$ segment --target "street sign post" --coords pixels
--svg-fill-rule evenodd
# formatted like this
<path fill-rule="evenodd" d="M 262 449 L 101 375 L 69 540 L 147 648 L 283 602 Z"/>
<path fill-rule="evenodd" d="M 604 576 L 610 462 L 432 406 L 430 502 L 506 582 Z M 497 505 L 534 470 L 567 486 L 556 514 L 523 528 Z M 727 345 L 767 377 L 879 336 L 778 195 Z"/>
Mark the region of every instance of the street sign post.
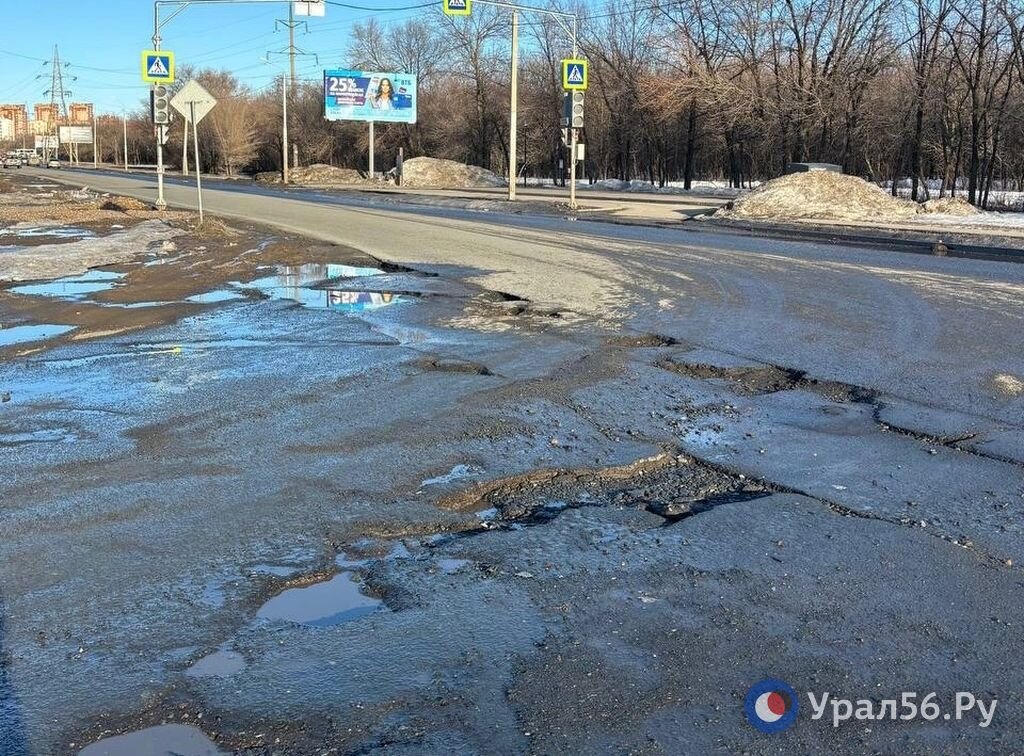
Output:
<path fill-rule="evenodd" d="M 175 82 L 175 60 L 174 53 L 169 51 L 145 50 L 141 52 L 141 68 L 142 78 L 144 82 L 156 84 L 169 84 Z"/>
<path fill-rule="evenodd" d="M 199 154 L 197 125 L 213 108 L 217 103 L 216 99 L 200 84 L 194 80 L 189 80 L 170 101 L 171 106 L 192 124 L 193 134 L 194 156 L 200 224 L 204 221 L 201 182 L 201 167 L 199 161 Z"/>
<path fill-rule="evenodd" d="M 453 16 L 467 16 L 471 15 L 471 6 L 472 0 L 442 0 L 443 6 L 443 11 L 446 15 Z"/>

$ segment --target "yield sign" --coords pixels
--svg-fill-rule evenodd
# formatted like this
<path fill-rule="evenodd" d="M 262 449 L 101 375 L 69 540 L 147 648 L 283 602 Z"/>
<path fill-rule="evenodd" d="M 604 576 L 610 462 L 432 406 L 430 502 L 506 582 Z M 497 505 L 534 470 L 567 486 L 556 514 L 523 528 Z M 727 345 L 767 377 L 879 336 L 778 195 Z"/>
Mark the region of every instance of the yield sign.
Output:
<path fill-rule="evenodd" d="M 195 80 L 189 80 L 170 101 L 171 106 L 188 121 L 192 121 L 193 116 L 197 124 L 210 112 L 217 103 L 216 99 Z"/>

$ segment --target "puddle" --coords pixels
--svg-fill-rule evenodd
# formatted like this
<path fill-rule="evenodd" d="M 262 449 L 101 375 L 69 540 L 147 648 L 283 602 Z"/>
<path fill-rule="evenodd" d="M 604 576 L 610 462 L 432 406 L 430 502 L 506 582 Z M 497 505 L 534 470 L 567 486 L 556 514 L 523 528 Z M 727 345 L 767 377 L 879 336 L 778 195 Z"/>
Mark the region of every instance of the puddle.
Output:
<path fill-rule="evenodd" d="M 266 602 L 256 614 L 260 619 L 285 621 L 315 627 L 325 627 L 334 626 L 363 617 L 379 610 L 383 605 L 382 601 L 364 594 L 361 590 L 361 584 L 351 572 L 343 571 L 328 581 L 299 588 L 288 589 Z"/>
<path fill-rule="evenodd" d="M 377 555 L 373 553 L 380 550 L 381 544 L 373 539 L 367 539 L 355 543 L 352 550 L 357 554 L 365 553 L 369 556 L 357 556 L 353 557 L 345 553 L 339 554 L 335 560 L 336 566 L 349 570 L 363 568 L 376 561 L 390 561 L 398 559 L 409 559 L 413 556 L 403 541 L 396 541 L 386 553 Z"/>
<path fill-rule="evenodd" d="M 79 756 L 164 756 L 171 754 L 178 756 L 216 756 L 222 753 L 210 739 L 200 730 L 194 727 L 178 724 L 165 724 L 122 735 L 102 739 L 80 750 Z"/>
<path fill-rule="evenodd" d="M 109 271 L 91 270 L 80 275 L 61 278 L 47 282 L 21 285 L 10 288 L 9 292 L 23 295 L 42 296 L 54 297 L 74 301 L 79 301 L 84 299 L 90 294 L 108 290 L 114 287 L 123 278 L 125 274 Z"/>
<path fill-rule="evenodd" d="M 481 472 L 480 468 L 471 465 L 459 464 L 453 467 L 449 473 L 423 480 L 421 484 L 423 486 L 443 484 L 452 482 L 476 475 Z"/>
<path fill-rule="evenodd" d="M 7 253 L 18 252 L 22 251 L 26 249 L 26 247 L 17 245 L 0 245 L 0 254 Z"/>
<path fill-rule="evenodd" d="M 27 342 L 43 340 L 55 337 L 73 330 L 74 326 L 49 324 L 26 325 L 0 328 L 0 347 Z"/>
<path fill-rule="evenodd" d="M 241 292 L 234 289 L 222 289 L 208 292 L 187 297 L 185 301 L 193 303 L 208 304 L 218 303 L 228 301 L 242 300 L 248 298 Z"/>
<path fill-rule="evenodd" d="M 186 676 L 195 678 L 212 677 L 228 677 L 244 670 L 246 666 L 245 658 L 238 652 L 227 650 L 220 650 L 202 658 L 197 661 L 184 672 Z"/>
<path fill-rule="evenodd" d="M 231 282 L 228 287 L 188 297 L 187 302 L 208 304 L 242 300 L 247 298 L 244 292 L 247 288 L 257 290 L 270 299 L 294 301 L 307 308 L 316 309 L 327 309 L 343 312 L 367 311 L 411 300 L 410 296 L 378 291 L 356 291 L 331 288 L 329 283 L 382 275 L 384 271 L 377 268 L 335 264 L 307 264 L 298 266 L 283 266 L 276 268 L 275 274 L 260 277 L 248 282 Z"/>
<path fill-rule="evenodd" d="M 438 560 L 437 564 L 440 570 L 445 574 L 453 574 L 462 570 L 473 564 L 472 560 L 464 559 L 446 558 Z"/>

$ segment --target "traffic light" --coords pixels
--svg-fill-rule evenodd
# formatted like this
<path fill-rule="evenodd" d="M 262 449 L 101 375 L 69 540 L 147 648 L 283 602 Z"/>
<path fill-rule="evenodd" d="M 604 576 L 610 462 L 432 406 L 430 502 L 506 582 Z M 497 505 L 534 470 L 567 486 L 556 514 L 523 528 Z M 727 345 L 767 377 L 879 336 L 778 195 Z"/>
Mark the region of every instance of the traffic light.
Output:
<path fill-rule="evenodd" d="M 151 88 L 151 117 L 154 124 L 159 126 L 170 124 L 171 119 L 170 91 L 167 85 L 157 84 Z"/>
<path fill-rule="evenodd" d="M 583 128 L 584 124 L 584 104 L 585 94 L 583 91 L 575 90 L 570 93 L 571 103 L 571 109 L 570 116 L 571 120 L 570 125 L 573 128 Z"/>

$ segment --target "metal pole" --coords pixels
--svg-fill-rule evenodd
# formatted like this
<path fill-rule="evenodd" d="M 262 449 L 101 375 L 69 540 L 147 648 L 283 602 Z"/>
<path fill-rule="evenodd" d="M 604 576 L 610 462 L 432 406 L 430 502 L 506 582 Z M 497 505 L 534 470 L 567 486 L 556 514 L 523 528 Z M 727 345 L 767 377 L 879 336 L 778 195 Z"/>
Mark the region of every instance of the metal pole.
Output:
<path fill-rule="evenodd" d="M 511 43 L 512 47 L 511 60 L 511 85 L 509 155 L 509 173 L 508 196 L 509 201 L 516 201 L 517 159 L 517 111 L 518 89 L 518 70 L 519 44 L 518 40 L 519 14 L 517 10 L 512 10 L 512 22 Z"/>
<path fill-rule="evenodd" d="M 291 84 L 293 91 L 296 85 L 296 51 L 294 35 L 295 26 L 294 13 L 294 2 L 288 2 L 289 12 L 289 40 L 290 72 Z"/>
<path fill-rule="evenodd" d="M 375 142 L 374 121 L 369 121 L 369 174 L 372 180 L 375 176 Z"/>
<path fill-rule="evenodd" d="M 578 129 L 570 127 L 571 131 L 570 164 L 570 200 L 569 204 L 570 208 L 574 210 L 578 208 L 576 200 L 576 173 L 578 137 Z"/>
<path fill-rule="evenodd" d="M 289 155 L 288 120 L 287 109 L 288 83 L 286 77 L 282 76 L 282 104 L 283 108 L 282 125 L 282 148 L 283 170 L 283 182 L 286 186 L 289 182 Z"/>
<path fill-rule="evenodd" d="M 94 169 L 98 169 L 98 136 L 97 119 L 94 113 L 93 126 L 93 143 L 94 165 Z"/>
<path fill-rule="evenodd" d="M 124 166 L 126 172 L 130 172 L 128 165 L 128 156 L 127 133 L 127 118 L 126 113 L 123 113 L 123 138 Z"/>
<path fill-rule="evenodd" d="M 194 161 L 197 187 L 199 218 L 201 226 L 204 218 L 202 198 L 201 177 L 201 168 L 199 160 L 199 155 L 197 125 L 195 115 L 195 101 L 190 102 L 190 112 L 193 131 Z"/>
<path fill-rule="evenodd" d="M 167 127 L 163 125 L 159 125 L 156 129 L 157 167 L 157 199 L 155 205 L 158 210 L 162 210 L 166 209 L 167 205 L 164 195 L 164 175 L 163 142 Z M 153 49 L 159 52 L 161 40 L 159 32 L 159 12 L 157 3 L 154 3 L 154 20 Z"/>

